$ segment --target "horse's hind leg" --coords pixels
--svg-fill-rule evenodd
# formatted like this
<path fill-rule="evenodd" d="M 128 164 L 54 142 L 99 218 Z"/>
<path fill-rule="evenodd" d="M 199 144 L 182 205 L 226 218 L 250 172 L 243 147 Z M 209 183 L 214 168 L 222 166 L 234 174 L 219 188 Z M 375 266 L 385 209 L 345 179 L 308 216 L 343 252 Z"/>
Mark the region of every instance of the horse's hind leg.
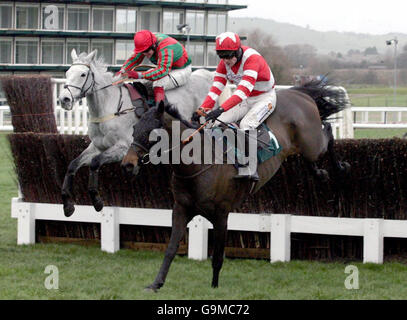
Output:
<path fill-rule="evenodd" d="M 93 205 L 96 211 L 100 212 L 103 208 L 103 201 L 99 195 L 98 186 L 98 176 L 99 170 L 102 165 L 106 163 L 111 163 L 120 161 L 125 155 L 128 150 L 128 145 L 122 144 L 116 144 L 99 154 L 91 160 L 89 168 L 90 168 L 89 176 L 88 189 L 89 194 Z"/>
<path fill-rule="evenodd" d="M 71 216 L 75 210 L 74 206 L 73 195 L 73 185 L 74 177 L 77 171 L 84 165 L 88 165 L 93 157 L 99 152 L 92 143 L 76 158 L 70 162 L 66 175 L 65 175 L 61 193 L 63 203 L 64 213 L 67 217 Z"/>
<path fill-rule="evenodd" d="M 307 165 L 308 165 L 311 171 L 314 175 L 315 176 L 323 182 L 325 182 L 329 180 L 329 175 L 327 170 L 318 168 L 316 162 L 307 161 Z"/>
<path fill-rule="evenodd" d="M 350 165 L 348 162 L 340 161 L 338 159 L 336 153 L 334 149 L 334 138 L 333 136 L 331 124 L 327 122 L 323 122 L 324 128 L 323 130 L 328 139 L 328 144 L 327 149 L 330 159 L 331 162 L 335 169 L 337 173 L 342 174 L 347 174 L 350 170 Z"/>

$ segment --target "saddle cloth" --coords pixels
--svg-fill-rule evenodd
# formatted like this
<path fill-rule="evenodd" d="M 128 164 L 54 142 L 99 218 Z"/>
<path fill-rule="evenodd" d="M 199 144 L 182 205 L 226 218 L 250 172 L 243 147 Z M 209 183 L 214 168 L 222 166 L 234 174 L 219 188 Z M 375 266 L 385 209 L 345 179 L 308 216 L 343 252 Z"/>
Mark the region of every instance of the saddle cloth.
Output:
<path fill-rule="evenodd" d="M 257 159 L 259 164 L 264 162 L 274 156 L 278 155 L 282 150 L 282 146 L 278 143 L 277 139 L 271 130 L 264 122 L 257 129 Z M 223 135 L 222 127 L 213 127 L 211 133 L 217 143 L 221 144 L 225 153 L 229 149 L 231 145 L 228 141 L 227 137 Z M 234 153 L 235 158 L 233 160 L 237 159 L 237 163 L 243 163 L 238 159 L 242 159 L 245 155 L 237 146 L 232 146 L 235 148 Z M 246 137 L 245 146 L 245 150 L 248 151 L 249 149 L 248 143 L 249 145 L 251 138 Z M 226 154 L 229 156 L 229 153 Z"/>

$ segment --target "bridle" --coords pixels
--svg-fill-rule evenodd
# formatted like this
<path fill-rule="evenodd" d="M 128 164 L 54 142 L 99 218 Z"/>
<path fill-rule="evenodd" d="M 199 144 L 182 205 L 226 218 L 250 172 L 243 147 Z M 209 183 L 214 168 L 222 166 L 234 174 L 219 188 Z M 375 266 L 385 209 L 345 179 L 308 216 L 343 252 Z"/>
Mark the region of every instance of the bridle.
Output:
<path fill-rule="evenodd" d="M 135 145 L 136 146 L 135 151 L 138 161 L 137 165 L 139 166 L 148 164 L 149 162 L 150 164 L 150 157 L 148 148 L 142 145 L 136 141 L 133 141 L 133 145 Z"/>
<path fill-rule="evenodd" d="M 95 86 L 97 83 L 96 84 L 94 73 L 91 68 L 89 64 L 77 62 L 78 63 L 73 63 L 72 66 L 77 65 L 81 65 L 85 66 L 90 69 L 82 86 L 83 87 L 74 86 L 76 85 L 66 84 L 64 85 L 64 89 L 67 89 L 71 96 L 73 102 L 75 99 L 71 91 L 70 87 L 80 90 L 80 94 L 79 99 L 84 98 L 91 88 L 92 88 L 92 92 L 98 91 L 109 87 L 113 85 L 114 84 L 110 84 L 103 87 L 95 90 Z M 92 82 L 85 91 L 84 88 L 89 79 L 89 75 L 92 75 Z"/>
<path fill-rule="evenodd" d="M 80 90 L 80 96 L 77 98 L 81 99 L 85 97 L 92 87 L 92 92 L 94 92 L 105 89 L 109 87 L 113 86 L 113 83 L 107 85 L 100 88 L 95 89 L 96 82 L 94 73 L 91 68 L 89 64 L 78 62 L 72 64 L 72 66 L 77 65 L 81 65 L 85 66 L 90 69 L 87 74 L 86 78 L 81 88 L 75 85 L 67 84 L 64 85 L 64 89 L 67 89 L 71 96 L 73 103 L 75 99 L 70 89 L 70 87 Z M 117 112 L 112 115 L 99 119 L 89 120 L 92 122 L 97 123 L 106 121 L 126 113 L 132 110 L 132 109 L 121 111 L 122 103 L 123 105 L 122 96 L 122 88 L 120 85 L 120 95 L 117 108 Z M 92 76 L 92 81 L 88 88 L 84 89 L 85 86 L 88 81 L 90 73 Z"/>

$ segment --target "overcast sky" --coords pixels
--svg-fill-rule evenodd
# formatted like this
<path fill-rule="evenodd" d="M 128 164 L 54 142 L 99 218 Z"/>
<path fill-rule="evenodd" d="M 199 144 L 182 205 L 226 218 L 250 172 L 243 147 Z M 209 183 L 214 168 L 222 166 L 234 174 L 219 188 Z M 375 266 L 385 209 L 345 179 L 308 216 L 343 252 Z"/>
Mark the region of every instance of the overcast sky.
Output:
<path fill-rule="evenodd" d="M 308 26 L 312 29 L 320 31 L 339 31 L 375 34 L 384 34 L 397 32 L 407 34 L 407 0 L 340 0 L 336 1 L 328 0 L 282 0 L 278 1 L 272 0 L 229 0 L 229 3 L 236 4 L 246 4 L 248 8 L 229 12 L 230 17 L 256 17 L 273 19 L 278 22 L 286 22 L 304 27 Z"/>

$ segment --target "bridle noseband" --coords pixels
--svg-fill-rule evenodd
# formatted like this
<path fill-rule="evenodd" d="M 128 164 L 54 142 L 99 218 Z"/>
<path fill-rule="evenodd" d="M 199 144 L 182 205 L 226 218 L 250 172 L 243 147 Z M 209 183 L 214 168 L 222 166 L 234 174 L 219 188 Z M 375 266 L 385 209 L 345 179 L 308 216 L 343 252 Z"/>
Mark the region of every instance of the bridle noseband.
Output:
<path fill-rule="evenodd" d="M 72 98 L 72 102 L 73 101 L 75 100 L 72 93 L 70 89 L 70 87 L 80 90 L 80 94 L 79 98 L 83 98 L 87 95 L 86 94 L 90 89 L 90 88 L 94 87 L 95 83 L 96 83 L 95 80 L 93 72 L 91 69 L 89 64 L 81 63 L 73 63 L 72 66 L 77 65 L 83 65 L 89 68 L 89 71 L 85 80 L 82 87 L 74 86 L 76 85 L 66 84 L 64 85 L 64 89 L 67 89 L 69 92 Z M 84 87 L 88 80 L 90 74 L 92 74 L 92 77 L 93 79 L 89 87 L 85 90 L 84 91 Z"/>
<path fill-rule="evenodd" d="M 135 148 L 135 152 L 137 156 L 138 160 L 138 166 L 145 165 L 149 163 L 150 163 L 150 157 L 148 148 L 135 141 L 132 143 L 138 148 Z M 142 150 L 142 154 L 141 152 Z"/>

